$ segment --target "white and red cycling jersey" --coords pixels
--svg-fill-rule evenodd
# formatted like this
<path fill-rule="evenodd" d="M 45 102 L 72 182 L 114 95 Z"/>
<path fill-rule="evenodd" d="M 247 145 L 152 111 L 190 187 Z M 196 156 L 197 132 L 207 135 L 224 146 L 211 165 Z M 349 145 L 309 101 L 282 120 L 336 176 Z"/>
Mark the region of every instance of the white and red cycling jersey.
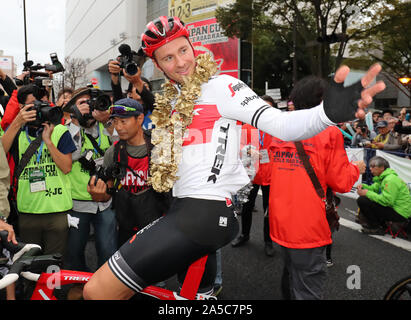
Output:
<path fill-rule="evenodd" d="M 289 112 L 283 112 L 270 106 L 246 85 L 242 81 L 227 75 L 220 75 L 212 78 L 201 86 L 202 94 L 195 104 L 193 120 L 191 124 L 187 129 L 183 142 L 183 155 L 177 174 L 179 178 L 174 185 L 173 196 L 181 198 L 188 197 L 215 200 L 224 200 L 234 194 L 242 187 L 249 183 L 249 179 L 240 159 L 240 149 L 241 127 L 242 123 L 247 123 L 273 136 L 286 141 L 296 141 L 306 139 L 319 133 L 329 126 L 334 124 L 325 115 L 322 104 L 313 109 Z"/>

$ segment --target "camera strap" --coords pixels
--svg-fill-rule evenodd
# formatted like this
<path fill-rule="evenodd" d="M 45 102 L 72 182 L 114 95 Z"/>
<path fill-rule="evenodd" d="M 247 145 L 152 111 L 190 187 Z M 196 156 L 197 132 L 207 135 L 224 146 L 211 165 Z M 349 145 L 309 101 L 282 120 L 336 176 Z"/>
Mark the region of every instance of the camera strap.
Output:
<path fill-rule="evenodd" d="M 13 183 L 14 187 L 16 187 L 20 176 L 24 169 L 31 159 L 34 154 L 40 146 L 42 142 L 42 136 L 40 133 L 39 136 L 33 141 L 32 141 L 20 160 L 18 164 L 18 165 L 14 171 L 13 179 Z"/>
<path fill-rule="evenodd" d="M 105 152 L 101 149 L 99 145 L 96 141 L 91 134 L 83 132 L 85 133 L 85 134 L 88 138 L 97 152 L 98 152 L 101 157 L 104 157 Z"/>
<path fill-rule="evenodd" d="M 300 159 L 302 162 L 307 173 L 310 178 L 315 189 L 319 197 L 323 200 L 324 200 L 325 196 L 324 190 L 321 185 L 309 160 L 309 158 L 305 151 L 303 146 L 301 142 L 299 141 L 295 141 L 294 143 L 297 149 L 298 154 Z"/>

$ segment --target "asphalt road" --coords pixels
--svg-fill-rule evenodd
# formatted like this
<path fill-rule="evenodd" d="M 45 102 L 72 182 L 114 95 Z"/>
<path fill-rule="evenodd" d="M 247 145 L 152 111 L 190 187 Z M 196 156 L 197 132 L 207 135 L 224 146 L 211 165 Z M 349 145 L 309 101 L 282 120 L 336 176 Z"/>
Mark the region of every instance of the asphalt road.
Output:
<path fill-rule="evenodd" d="M 340 215 L 343 220 L 339 231 L 335 232 L 333 236 L 334 243 L 332 253 L 334 266 L 328 269 L 328 278 L 326 286 L 325 300 L 380 300 L 389 287 L 395 282 L 411 273 L 410 263 L 411 259 L 411 252 L 396 245 L 404 243 L 411 249 L 411 242 L 401 239 L 392 239 L 388 234 L 384 238 L 393 243 L 388 243 L 380 239 L 363 234 L 357 230 L 353 214 L 357 208 L 354 200 L 342 197 L 342 202 L 339 208 Z M 223 290 L 219 297 L 220 300 L 281 300 L 280 283 L 283 265 L 279 247 L 275 245 L 276 253 L 275 257 L 267 257 L 264 252 L 262 201 L 259 195 L 253 218 L 250 240 L 246 245 L 238 248 L 232 248 L 230 244 L 222 249 Z M 87 247 L 87 258 L 91 267 L 95 266 L 95 256 L 94 243 L 92 238 Z M 175 285 L 175 279 L 170 279 L 166 282 L 172 287 Z"/>

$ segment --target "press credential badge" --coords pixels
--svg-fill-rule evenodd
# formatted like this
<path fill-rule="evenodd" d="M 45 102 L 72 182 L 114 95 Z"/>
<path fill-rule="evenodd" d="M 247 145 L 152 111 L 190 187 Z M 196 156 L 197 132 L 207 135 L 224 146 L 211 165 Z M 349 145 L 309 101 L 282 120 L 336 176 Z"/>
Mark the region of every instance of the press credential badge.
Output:
<path fill-rule="evenodd" d="M 33 193 L 39 192 L 46 191 L 46 180 L 45 182 L 46 176 L 44 170 L 40 169 L 34 169 L 29 175 L 30 192 Z"/>

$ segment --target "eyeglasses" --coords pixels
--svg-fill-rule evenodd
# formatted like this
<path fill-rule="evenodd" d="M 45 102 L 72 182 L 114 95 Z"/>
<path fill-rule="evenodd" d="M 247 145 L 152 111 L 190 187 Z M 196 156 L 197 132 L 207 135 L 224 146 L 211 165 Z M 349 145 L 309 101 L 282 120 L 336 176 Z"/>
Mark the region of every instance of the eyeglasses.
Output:
<path fill-rule="evenodd" d="M 137 112 L 139 111 L 134 108 L 132 108 L 120 105 L 112 105 L 109 109 L 110 114 L 121 114 L 119 115 L 126 114 L 128 112 Z"/>

